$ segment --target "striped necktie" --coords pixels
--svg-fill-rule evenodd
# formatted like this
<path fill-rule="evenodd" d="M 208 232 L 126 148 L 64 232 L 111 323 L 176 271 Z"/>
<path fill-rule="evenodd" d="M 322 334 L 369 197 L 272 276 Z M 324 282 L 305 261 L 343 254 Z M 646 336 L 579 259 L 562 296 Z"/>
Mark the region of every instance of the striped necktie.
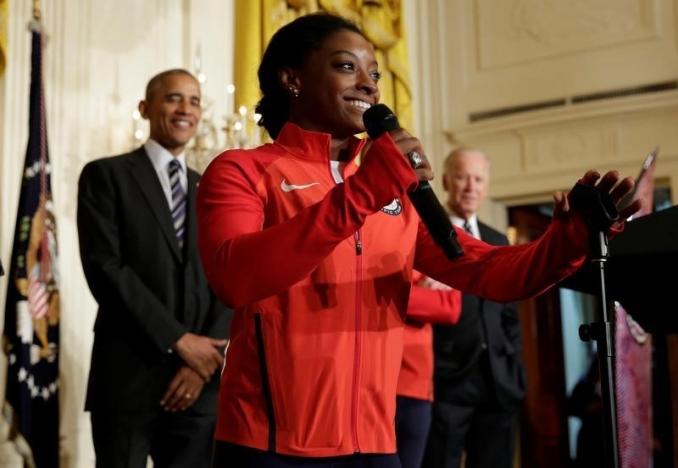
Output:
<path fill-rule="evenodd" d="M 171 215 L 175 232 L 180 249 L 183 246 L 186 212 L 186 195 L 180 181 L 180 174 L 182 169 L 180 163 L 175 159 L 169 163 L 169 174 L 172 199 Z"/>
<path fill-rule="evenodd" d="M 470 235 L 474 237 L 475 237 L 469 221 L 467 220 L 465 220 L 463 225 L 463 229 Z"/>

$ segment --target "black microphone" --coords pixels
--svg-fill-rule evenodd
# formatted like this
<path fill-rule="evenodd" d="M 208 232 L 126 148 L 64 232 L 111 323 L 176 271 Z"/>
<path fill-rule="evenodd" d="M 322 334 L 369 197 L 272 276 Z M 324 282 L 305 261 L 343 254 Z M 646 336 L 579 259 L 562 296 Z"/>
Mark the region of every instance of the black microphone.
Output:
<path fill-rule="evenodd" d="M 434 240 L 450 260 L 460 257 L 464 253 L 458 242 L 456 232 L 453 227 L 448 215 L 440 203 L 428 181 L 420 181 L 417 187 L 407 193 L 417 212 Z M 363 120 L 367 133 L 371 139 L 375 139 L 385 132 L 401 129 L 397 118 L 385 104 L 376 104 L 363 113 Z M 414 151 L 407 154 L 410 163 L 415 170 L 423 163 L 421 155 Z"/>

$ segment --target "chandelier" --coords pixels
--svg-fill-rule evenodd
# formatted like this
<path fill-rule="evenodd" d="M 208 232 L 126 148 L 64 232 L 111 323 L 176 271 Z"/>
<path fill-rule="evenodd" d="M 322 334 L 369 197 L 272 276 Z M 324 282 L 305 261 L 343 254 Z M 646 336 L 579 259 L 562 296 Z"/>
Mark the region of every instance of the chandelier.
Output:
<path fill-rule="evenodd" d="M 195 136 L 188 145 L 185 152 L 187 165 L 197 171 L 202 173 L 212 160 L 224 150 L 238 148 L 252 148 L 260 145 L 263 141 L 262 130 L 258 125 L 261 116 L 245 106 L 240 106 L 236 109 L 234 103 L 235 86 L 227 83 L 226 90 L 226 113 L 218 117 L 220 112 L 214 109 L 214 99 L 203 95 L 201 101 L 202 116 L 199 122 Z M 148 136 L 139 111 L 135 109 L 132 113 L 132 142 L 134 148 L 143 144 Z M 193 66 L 193 72 L 203 90 L 208 78 L 202 69 L 200 46 L 197 46 Z"/>

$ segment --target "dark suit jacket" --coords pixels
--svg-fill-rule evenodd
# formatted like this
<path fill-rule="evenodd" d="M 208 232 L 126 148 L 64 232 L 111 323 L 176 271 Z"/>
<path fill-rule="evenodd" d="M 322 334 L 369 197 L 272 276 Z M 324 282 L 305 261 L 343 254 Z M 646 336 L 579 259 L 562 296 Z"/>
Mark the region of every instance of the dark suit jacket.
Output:
<path fill-rule="evenodd" d="M 435 360 L 434 383 L 436 400 L 457 403 L 474 403 L 476 382 L 468 379 L 470 374 L 478 370 L 478 365 L 486 375 L 487 368 L 480 365 L 480 356 L 486 348 L 489 362 L 489 375 L 485 380 L 491 382 L 490 391 L 494 393 L 500 406 L 507 408 L 516 407 L 524 395 L 526 382 L 521 355 L 521 333 L 515 304 L 501 304 L 463 293 L 462 300 L 462 311 L 459 322 L 454 325 L 434 325 L 434 348 Z M 508 241 L 504 235 L 479 221 L 479 228 L 482 240 L 492 245 L 507 245 Z"/>
<path fill-rule="evenodd" d="M 182 361 L 170 349 L 184 333 L 189 332 L 219 338 L 227 338 L 230 315 L 209 290 L 197 252 L 197 229 L 195 197 L 199 174 L 188 170 L 187 212 L 184 250 L 180 250 L 171 220 L 170 209 L 151 161 L 142 147 L 130 153 L 97 160 L 85 165 L 79 183 L 77 220 L 82 264 L 90 288 L 99 306 L 94 329 L 95 335 L 85 409 L 142 410 L 157 409 L 161 398 Z M 204 413 L 215 413 L 219 371 L 206 386 L 193 408 Z"/>

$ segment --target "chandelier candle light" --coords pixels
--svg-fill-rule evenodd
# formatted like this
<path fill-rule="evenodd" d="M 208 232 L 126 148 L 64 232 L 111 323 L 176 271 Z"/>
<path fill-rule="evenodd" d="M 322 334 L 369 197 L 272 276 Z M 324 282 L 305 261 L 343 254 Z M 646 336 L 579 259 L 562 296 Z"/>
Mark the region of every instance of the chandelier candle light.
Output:
<path fill-rule="evenodd" d="M 187 150 L 187 162 L 198 171 L 202 172 L 216 155 L 225 149 L 240 148 L 247 148 L 258 146 L 261 142 L 261 131 L 257 124 L 261 116 L 249 110 L 244 105 L 235 110 L 235 88 L 234 84 L 227 84 L 226 89 L 226 114 L 223 118 L 224 124 L 221 128 L 223 135 L 217 131 L 218 126 L 212 117 L 211 108 L 214 101 L 203 95 L 202 104 L 202 117 L 195 138 Z M 207 81 L 207 77 L 202 68 L 201 51 L 198 44 L 194 61 L 194 73 L 198 80 L 202 89 Z"/>

